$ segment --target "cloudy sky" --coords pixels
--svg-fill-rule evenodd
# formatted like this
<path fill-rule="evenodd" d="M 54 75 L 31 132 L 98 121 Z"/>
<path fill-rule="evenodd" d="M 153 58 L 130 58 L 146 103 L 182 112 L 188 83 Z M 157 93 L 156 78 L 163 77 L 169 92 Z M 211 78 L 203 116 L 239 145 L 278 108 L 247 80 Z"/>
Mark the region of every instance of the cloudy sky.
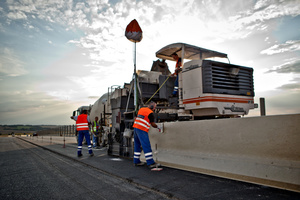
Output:
<path fill-rule="evenodd" d="M 73 110 L 82 105 L 93 104 L 112 85 L 122 85 L 126 82 L 130 82 L 133 72 L 133 43 L 126 39 L 124 35 L 126 27 L 131 20 L 136 19 L 139 23 L 143 31 L 143 40 L 137 44 L 137 69 L 144 70 L 151 70 L 152 62 L 156 60 L 155 52 L 164 46 L 173 43 L 182 42 L 217 51 L 227 53 L 232 64 L 254 67 L 255 91 L 256 95 L 255 100 L 257 104 L 260 97 L 265 97 L 267 115 L 295 113 L 300 113 L 300 0 L 173 0 L 15 0 L 0 0 L 0 124 L 74 124 L 69 118 Z M 259 109 L 250 111 L 251 116 L 259 115 Z M 170 70 L 174 70 L 175 62 L 168 62 Z"/>

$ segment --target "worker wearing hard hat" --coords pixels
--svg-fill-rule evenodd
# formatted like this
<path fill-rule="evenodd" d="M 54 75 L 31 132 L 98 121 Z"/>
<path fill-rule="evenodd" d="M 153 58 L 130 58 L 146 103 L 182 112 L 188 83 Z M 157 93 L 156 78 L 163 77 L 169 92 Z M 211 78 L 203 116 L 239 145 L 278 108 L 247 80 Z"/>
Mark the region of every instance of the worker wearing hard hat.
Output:
<path fill-rule="evenodd" d="M 154 168 L 160 166 L 160 165 L 154 162 L 153 156 L 150 142 L 148 134 L 150 127 L 151 126 L 155 128 L 159 128 L 158 127 L 154 121 L 154 116 L 153 111 L 154 111 L 156 107 L 156 103 L 154 102 L 150 102 L 149 106 L 141 108 L 138 112 L 138 114 L 134 122 L 133 129 L 134 127 L 134 162 L 135 166 L 141 166 L 145 164 L 140 161 L 141 149 L 142 146 L 144 152 L 147 164 L 150 168 Z"/>
<path fill-rule="evenodd" d="M 82 155 L 82 145 L 84 136 L 88 145 L 88 149 L 90 156 L 94 156 L 92 149 L 92 147 L 89 132 L 89 124 L 90 122 L 89 117 L 87 114 L 87 110 L 83 110 L 82 114 L 81 114 L 78 116 L 72 116 L 71 119 L 74 119 L 76 122 L 76 126 L 78 133 L 78 148 L 77 153 L 78 157 L 81 157 Z"/>

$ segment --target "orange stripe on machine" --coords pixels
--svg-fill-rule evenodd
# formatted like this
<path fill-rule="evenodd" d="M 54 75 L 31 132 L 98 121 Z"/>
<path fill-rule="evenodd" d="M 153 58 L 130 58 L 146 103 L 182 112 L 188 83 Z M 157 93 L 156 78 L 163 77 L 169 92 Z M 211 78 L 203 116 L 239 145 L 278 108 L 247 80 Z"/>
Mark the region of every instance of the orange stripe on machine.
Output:
<path fill-rule="evenodd" d="M 205 97 L 200 97 L 187 99 L 183 99 L 183 104 L 199 103 L 202 102 L 222 102 L 239 103 L 247 103 L 254 102 L 254 99 L 252 98 L 237 98 L 225 97 L 207 96 L 203 96 Z"/>

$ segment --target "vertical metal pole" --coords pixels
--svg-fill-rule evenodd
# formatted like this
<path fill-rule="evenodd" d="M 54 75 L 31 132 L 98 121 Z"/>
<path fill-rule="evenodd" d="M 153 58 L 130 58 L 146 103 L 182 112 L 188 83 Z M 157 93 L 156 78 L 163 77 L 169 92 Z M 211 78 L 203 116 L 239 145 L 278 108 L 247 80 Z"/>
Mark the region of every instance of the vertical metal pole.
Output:
<path fill-rule="evenodd" d="M 265 99 L 264 98 L 260 98 L 260 108 L 261 116 L 265 116 L 266 114 L 265 103 Z"/>
<path fill-rule="evenodd" d="M 106 122 L 106 111 L 105 107 L 106 109 L 105 104 L 103 104 L 103 116 L 104 114 L 103 119 L 105 126 L 107 125 Z"/>
<path fill-rule="evenodd" d="M 63 148 L 65 148 L 65 132 L 64 134 L 63 143 L 64 141 L 63 145 Z"/>
<path fill-rule="evenodd" d="M 179 74 L 178 72 L 178 95 L 179 107 L 183 107 L 183 101 L 182 98 L 183 100 L 182 86 L 183 88 L 182 83 L 182 70 Z M 183 43 L 181 50 L 181 66 L 185 65 L 184 64 L 184 63 L 185 47 Z M 184 109 L 180 109 L 179 111 L 178 109 L 178 114 L 183 114 L 185 113 Z"/>
<path fill-rule="evenodd" d="M 138 103 L 137 90 L 137 81 L 136 66 L 136 41 L 134 44 L 134 101 L 135 111 L 137 112 L 138 107 Z"/>
<path fill-rule="evenodd" d="M 74 123 L 72 126 L 72 136 L 75 136 L 76 135 L 76 131 Z"/>

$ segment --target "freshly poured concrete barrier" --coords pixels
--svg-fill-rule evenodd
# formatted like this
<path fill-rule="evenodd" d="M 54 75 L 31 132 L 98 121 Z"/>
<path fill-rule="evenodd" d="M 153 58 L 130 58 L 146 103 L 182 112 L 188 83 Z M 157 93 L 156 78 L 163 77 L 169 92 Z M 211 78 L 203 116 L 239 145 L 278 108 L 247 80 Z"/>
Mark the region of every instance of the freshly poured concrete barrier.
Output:
<path fill-rule="evenodd" d="M 149 132 L 153 152 L 156 152 L 157 146 L 157 154 L 154 154 L 156 159 L 164 165 L 229 178 L 287 189 L 300 192 L 300 114 L 293 115 L 285 115 L 243 118 L 207 120 L 163 123 L 164 127 L 164 133 L 159 133 L 157 129 L 151 128 Z"/>

